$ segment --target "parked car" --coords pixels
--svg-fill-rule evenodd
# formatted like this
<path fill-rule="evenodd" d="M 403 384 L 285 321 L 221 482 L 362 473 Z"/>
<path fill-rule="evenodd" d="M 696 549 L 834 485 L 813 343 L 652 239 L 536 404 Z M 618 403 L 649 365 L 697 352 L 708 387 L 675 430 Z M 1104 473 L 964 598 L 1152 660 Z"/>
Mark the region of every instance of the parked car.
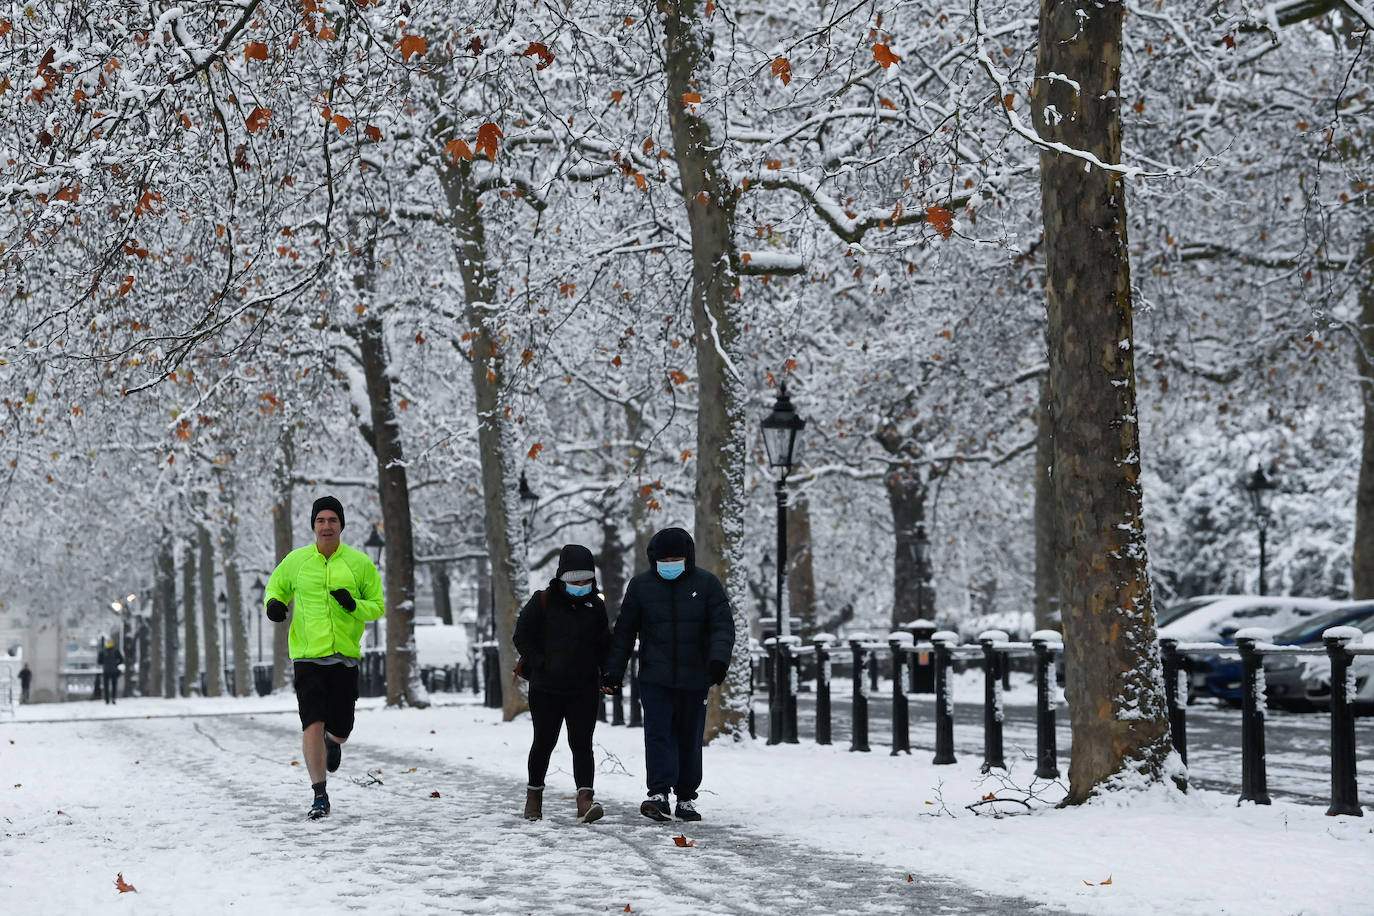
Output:
<path fill-rule="evenodd" d="M 1322 656 L 1298 655 L 1268 655 L 1263 660 L 1267 705 L 1292 710 L 1312 709 L 1313 705 L 1307 696 L 1307 685 L 1313 665 L 1329 673 L 1328 661 Z M 1374 629 L 1374 601 L 1347 602 L 1334 611 L 1305 620 L 1273 635 L 1273 644 L 1308 648 L 1321 647 L 1323 632 L 1330 627 L 1346 625 Z M 1212 694 L 1235 704 L 1240 702 L 1242 670 L 1238 659 L 1219 659 L 1206 681 L 1206 686 Z"/>
<path fill-rule="evenodd" d="M 1178 600 L 1159 611 L 1156 616 L 1156 627 L 1162 627 L 1199 608 L 1216 602 L 1228 596 L 1220 595 L 1201 595 Z"/>
<path fill-rule="evenodd" d="M 1274 633 L 1339 608 L 1340 603 L 1332 599 L 1246 595 L 1222 597 L 1188 611 L 1157 630 L 1160 637 L 1177 639 L 1180 643 L 1211 642 L 1227 645 L 1234 644 L 1233 634 L 1245 627 L 1262 627 Z M 1209 680 L 1219 666 L 1233 661 L 1219 656 L 1193 656 L 1189 658 L 1190 681 L 1190 701 L 1197 695 L 1210 694 Z M 1240 695 L 1237 688 L 1233 696 L 1221 697 L 1234 705 L 1239 705 Z"/>
<path fill-rule="evenodd" d="M 1308 656 L 1297 675 L 1304 680 L 1302 697 L 1312 707 L 1323 709 L 1330 707 L 1330 662 L 1327 656 Z M 1355 656 L 1349 669 L 1354 681 L 1354 689 L 1350 695 L 1350 702 L 1355 712 L 1361 714 L 1374 713 L 1374 656 Z M 1365 634 L 1361 646 L 1368 647 L 1374 644 L 1374 614 L 1353 624 Z"/>

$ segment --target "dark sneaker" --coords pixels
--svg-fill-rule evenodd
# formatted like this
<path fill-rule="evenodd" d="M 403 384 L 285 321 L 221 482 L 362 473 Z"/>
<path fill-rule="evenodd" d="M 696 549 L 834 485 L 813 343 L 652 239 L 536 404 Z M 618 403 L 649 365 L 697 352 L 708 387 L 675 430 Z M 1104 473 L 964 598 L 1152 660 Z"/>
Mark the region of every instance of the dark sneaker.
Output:
<path fill-rule="evenodd" d="M 685 821 L 699 821 L 702 819 L 700 814 L 696 809 L 693 801 L 679 799 L 676 805 L 675 814 L 678 819 Z"/>
<path fill-rule="evenodd" d="M 320 819 L 327 816 L 330 812 L 330 804 L 327 793 L 321 793 L 316 796 L 312 805 L 308 813 L 308 817 L 313 820 Z"/>
<path fill-rule="evenodd" d="M 660 793 L 648 797 L 641 805 L 641 814 L 656 821 L 663 822 L 671 820 L 671 810 L 666 793 Z"/>
<path fill-rule="evenodd" d="M 341 762 L 341 745 L 327 736 L 324 739 L 327 757 L 327 771 L 332 773 L 338 770 Z"/>

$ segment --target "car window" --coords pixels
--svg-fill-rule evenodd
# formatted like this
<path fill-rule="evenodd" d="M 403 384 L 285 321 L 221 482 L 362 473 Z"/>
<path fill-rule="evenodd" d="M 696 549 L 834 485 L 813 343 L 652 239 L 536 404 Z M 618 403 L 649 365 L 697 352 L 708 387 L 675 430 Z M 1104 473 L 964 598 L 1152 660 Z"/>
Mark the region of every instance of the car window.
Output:
<path fill-rule="evenodd" d="M 1339 625 L 1347 625 L 1360 626 L 1364 632 L 1374 631 L 1374 605 L 1367 608 L 1343 608 L 1300 621 L 1274 634 L 1274 641 L 1280 643 L 1303 643 L 1317 640 L 1325 629 Z"/>

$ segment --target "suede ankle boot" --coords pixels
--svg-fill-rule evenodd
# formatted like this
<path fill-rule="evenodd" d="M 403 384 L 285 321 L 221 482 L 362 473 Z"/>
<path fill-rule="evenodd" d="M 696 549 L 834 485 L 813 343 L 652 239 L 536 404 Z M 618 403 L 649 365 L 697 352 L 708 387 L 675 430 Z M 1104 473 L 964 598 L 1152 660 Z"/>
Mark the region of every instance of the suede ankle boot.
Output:
<path fill-rule="evenodd" d="M 579 822 L 588 823 L 596 821 L 603 816 L 604 812 L 601 805 L 594 800 L 594 792 L 590 789 L 580 789 L 577 794 L 577 817 Z"/>
<path fill-rule="evenodd" d="M 537 789 L 531 788 L 527 788 L 525 806 L 523 815 L 526 820 L 538 820 L 542 818 L 542 799 L 543 787 Z"/>

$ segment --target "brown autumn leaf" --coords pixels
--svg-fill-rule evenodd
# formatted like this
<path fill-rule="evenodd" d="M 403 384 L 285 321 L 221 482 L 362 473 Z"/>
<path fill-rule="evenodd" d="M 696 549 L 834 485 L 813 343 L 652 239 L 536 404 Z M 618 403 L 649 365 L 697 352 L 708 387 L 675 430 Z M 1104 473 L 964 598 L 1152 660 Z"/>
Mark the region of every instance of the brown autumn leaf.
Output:
<path fill-rule="evenodd" d="M 926 216 L 927 222 L 944 238 L 949 239 L 953 233 L 953 215 L 951 211 L 938 205 L 927 207 Z"/>
<path fill-rule="evenodd" d="M 685 835 L 678 835 L 673 837 L 674 843 L 679 847 L 690 847 L 694 846 L 694 840 L 690 840 L 685 837 Z"/>
<path fill-rule="evenodd" d="M 403 61 L 408 60 L 411 56 L 417 54 L 422 55 L 426 52 L 427 41 L 423 36 L 415 35 L 405 35 L 400 40 L 395 47 L 400 51 Z"/>
<path fill-rule="evenodd" d="M 266 61 L 268 56 L 266 43 L 258 41 L 254 41 L 248 43 L 244 48 L 244 54 L 245 60 L 253 60 Z"/>
<path fill-rule="evenodd" d="M 536 66 L 536 70 L 543 70 L 552 64 L 555 58 L 554 54 L 550 50 L 547 46 L 539 42 L 531 42 L 527 48 L 522 54 L 522 56 L 538 56 L 539 62 Z"/>
<path fill-rule="evenodd" d="M 269 109 L 259 106 L 253 109 L 245 120 L 245 126 L 250 133 L 255 133 L 265 127 L 271 118 L 272 113 Z"/>
<path fill-rule="evenodd" d="M 789 85 L 791 78 L 791 72 L 790 63 L 787 58 L 779 56 L 772 61 L 771 68 L 772 74 L 780 79 L 784 86 Z"/>
<path fill-rule="evenodd" d="M 119 893 L 136 892 L 136 888 L 124 880 L 121 872 L 117 874 L 115 885 Z"/>
<path fill-rule="evenodd" d="M 912 874 L 908 874 L 907 877 L 907 882 L 910 883 L 914 883 L 914 877 Z"/>
<path fill-rule="evenodd" d="M 613 90 L 610 94 L 610 99 L 614 104 L 618 104 L 622 101 L 624 93 L 623 90 Z"/>
<path fill-rule="evenodd" d="M 350 119 L 340 114 L 335 114 L 329 120 L 333 123 L 341 134 L 345 133 L 350 128 L 352 123 Z"/>
<path fill-rule="evenodd" d="M 1103 886 L 1112 884 L 1112 878 L 1110 875 L 1107 879 L 1099 883 Z"/>
<path fill-rule="evenodd" d="M 536 460 L 543 448 L 543 443 L 535 443 L 528 452 L 527 455 L 531 460 Z"/>
<path fill-rule="evenodd" d="M 367 138 L 373 142 L 381 142 L 383 139 L 383 135 L 380 129 L 374 125 L 369 124 L 364 128 L 364 133 Z"/>
<path fill-rule="evenodd" d="M 533 350 L 526 348 L 521 352 L 521 362 L 522 366 L 528 365 L 533 359 L 535 355 Z"/>
<path fill-rule="evenodd" d="M 887 44 L 878 43 L 873 45 L 872 51 L 875 61 L 885 69 L 889 68 L 893 64 L 899 63 L 900 57 L 893 52 Z"/>
<path fill-rule="evenodd" d="M 683 463 L 687 462 L 691 458 L 693 454 L 692 450 L 688 449 L 681 452 L 681 459 Z"/>
<path fill-rule="evenodd" d="M 684 373 L 678 370 L 672 370 L 668 373 L 673 384 L 679 386 L 685 384 L 688 380 L 688 376 Z"/>
<path fill-rule="evenodd" d="M 440 798 L 441 796 L 438 791 L 432 791 L 429 797 L 434 798 Z"/>
<path fill-rule="evenodd" d="M 126 275 L 118 290 L 118 295 L 122 297 L 123 296 L 130 292 L 134 284 L 134 277 L 131 275 Z"/>
<path fill-rule="evenodd" d="M 982 801 L 996 800 L 996 796 L 995 793 L 988 793 L 982 797 Z"/>
<path fill-rule="evenodd" d="M 491 122 L 486 122 L 478 128 L 476 150 L 480 152 L 484 152 L 491 161 L 495 160 L 498 149 L 498 140 L 505 137 L 499 126 Z"/>
<path fill-rule="evenodd" d="M 473 160 L 473 152 L 465 141 L 461 139 L 456 139 L 449 141 L 445 146 L 444 151 L 450 158 L 455 165 L 461 159 L 469 161 Z"/>
<path fill-rule="evenodd" d="M 696 92 L 687 92 L 683 94 L 683 101 L 684 105 L 688 105 L 699 104 L 701 101 L 701 95 Z"/>

